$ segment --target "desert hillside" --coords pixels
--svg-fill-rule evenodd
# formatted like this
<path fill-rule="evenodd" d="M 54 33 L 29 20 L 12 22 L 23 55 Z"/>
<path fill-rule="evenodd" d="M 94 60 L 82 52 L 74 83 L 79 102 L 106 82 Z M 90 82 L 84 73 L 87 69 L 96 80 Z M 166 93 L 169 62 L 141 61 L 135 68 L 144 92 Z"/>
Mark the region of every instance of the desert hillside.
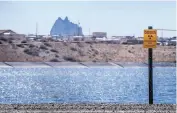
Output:
<path fill-rule="evenodd" d="M 86 61 L 99 62 L 103 61 L 104 62 L 110 61 L 129 62 L 146 62 L 148 59 L 148 53 L 147 49 L 143 48 L 142 45 L 128 45 L 116 44 L 89 42 L 62 42 L 51 40 L 47 40 L 35 41 L 23 39 L 8 39 L 0 38 L 0 62 L 10 62 L 37 61 L 50 61 L 55 62 L 70 61 L 74 62 L 76 61 L 80 61 L 84 62 Z M 175 62 L 176 60 L 176 47 L 174 46 L 157 46 L 157 48 L 153 50 L 153 57 L 154 61 L 159 62 Z"/>

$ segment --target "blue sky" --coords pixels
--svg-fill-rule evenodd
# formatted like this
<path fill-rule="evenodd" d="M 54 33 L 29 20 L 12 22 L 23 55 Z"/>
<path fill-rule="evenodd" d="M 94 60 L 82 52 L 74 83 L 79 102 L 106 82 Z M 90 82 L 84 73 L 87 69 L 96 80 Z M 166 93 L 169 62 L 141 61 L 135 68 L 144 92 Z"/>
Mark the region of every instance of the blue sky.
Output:
<path fill-rule="evenodd" d="M 65 2 L 57 1 L 53 2 L 47 1 L 44 2 L 40 1 L 32 1 L 26 2 L 28 1 L 22 2 L 23 1 L 4 2 L 0 1 L 0 29 L 11 29 L 19 33 L 27 34 L 30 33 L 35 33 L 36 22 L 38 22 L 38 30 L 39 34 L 49 34 L 51 28 L 55 21 L 58 17 L 65 18 L 65 16 L 68 16 L 69 20 L 75 23 L 79 20 L 80 24 L 83 29 L 83 33 L 87 35 L 89 34 L 89 28 L 91 33 L 95 31 L 100 31 L 107 32 L 108 36 L 117 35 L 128 35 L 143 36 L 143 30 L 147 28 L 150 24 L 155 28 L 176 29 L 176 5 L 175 1 L 173 2 L 147 1 L 148 2 L 142 1 L 131 2 L 125 1 L 104 2 L 98 1 L 99 2 L 93 1 L 84 2 L 78 1 L 79 2 L 74 1 L 70 2 L 69 1 Z M 175 35 L 175 32 L 164 31 L 162 36 L 171 36 Z M 161 31 L 157 33 L 161 36 Z"/>

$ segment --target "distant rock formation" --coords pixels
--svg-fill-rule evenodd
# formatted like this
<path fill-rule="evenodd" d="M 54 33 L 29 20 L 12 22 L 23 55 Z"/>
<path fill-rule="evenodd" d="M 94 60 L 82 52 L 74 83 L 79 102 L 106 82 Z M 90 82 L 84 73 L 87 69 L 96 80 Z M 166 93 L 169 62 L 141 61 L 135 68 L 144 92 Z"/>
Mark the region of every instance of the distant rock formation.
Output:
<path fill-rule="evenodd" d="M 80 28 L 79 25 L 73 23 L 68 20 L 68 17 L 67 17 L 63 20 L 59 17 L 55 22 L 50 32 L 50 35 L 66 36 L 76 36 L 80 35 L 79 36 L 83 35 L 82 30 L 81 26 Z"/>

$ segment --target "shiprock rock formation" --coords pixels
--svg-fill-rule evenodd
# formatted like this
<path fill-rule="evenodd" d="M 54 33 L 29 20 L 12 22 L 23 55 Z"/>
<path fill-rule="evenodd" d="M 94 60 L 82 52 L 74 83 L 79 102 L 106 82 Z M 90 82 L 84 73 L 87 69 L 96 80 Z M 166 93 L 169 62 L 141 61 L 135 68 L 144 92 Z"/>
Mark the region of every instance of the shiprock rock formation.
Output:
<path fill-rule="evenodd" d="M 66 18 L 63 20 L 59 17 L 55 22 L 50 32 L 50 35 L 54 36 L 52 35 L 65 36 L 76 36 L 80 35 L 79 36 L 83 35 L 82 30 L 82 29 L 79 25 L 69 21 L 68 17 L 64 17 Z"/>

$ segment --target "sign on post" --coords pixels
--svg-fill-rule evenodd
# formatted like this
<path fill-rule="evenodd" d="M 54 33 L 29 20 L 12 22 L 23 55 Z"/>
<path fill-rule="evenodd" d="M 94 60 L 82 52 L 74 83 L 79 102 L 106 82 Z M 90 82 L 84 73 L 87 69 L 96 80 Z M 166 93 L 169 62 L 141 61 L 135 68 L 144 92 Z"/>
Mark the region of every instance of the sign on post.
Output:
<path fill-rule="evenodd" d="M 157 30 L 151 29 L 147 29 L 145 30 L 144 31 L 144 39 L 143 44 L 144 48 L 156 48 L 157 42 Z"/>

